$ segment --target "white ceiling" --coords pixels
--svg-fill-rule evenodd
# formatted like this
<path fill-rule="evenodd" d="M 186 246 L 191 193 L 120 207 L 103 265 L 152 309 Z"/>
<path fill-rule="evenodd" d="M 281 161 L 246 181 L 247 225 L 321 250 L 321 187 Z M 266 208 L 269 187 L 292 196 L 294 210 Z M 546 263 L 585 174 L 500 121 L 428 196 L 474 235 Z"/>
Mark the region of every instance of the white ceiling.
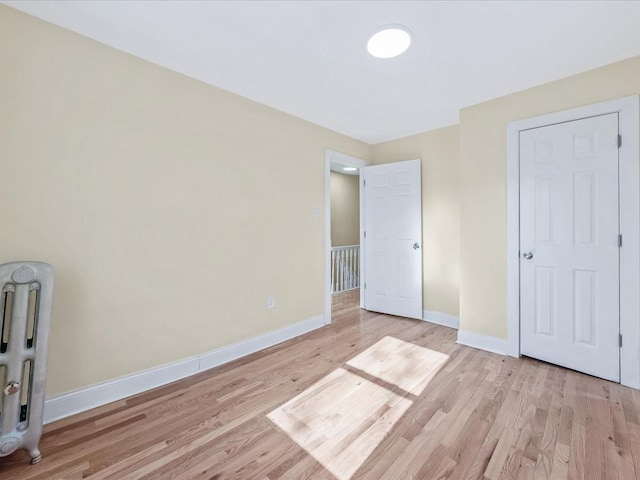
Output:
<path fill-rule="evenodd" d="M 280 1 L 48 1 L 7 1 L 3 3 L 142 58 L 369 143 L 375 143 L 457 123 L 460 108 L 640 54 L 640 2 L 558 1 L 554 2 L 508 1 Z M 387 23 L 405 24 L 413 33 L 413 45 L 404 55 L 393 59 L 376 59 L 366 54 L 366 41 L 370 33 Z"/>

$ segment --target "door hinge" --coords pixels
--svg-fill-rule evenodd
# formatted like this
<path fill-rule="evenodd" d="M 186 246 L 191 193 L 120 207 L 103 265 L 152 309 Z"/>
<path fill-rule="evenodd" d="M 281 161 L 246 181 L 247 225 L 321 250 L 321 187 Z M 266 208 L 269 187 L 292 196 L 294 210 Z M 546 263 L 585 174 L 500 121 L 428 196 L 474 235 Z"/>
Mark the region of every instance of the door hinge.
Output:
<path fill-rule="evenodd" d="M 366 281 L 364 284 L 364 287 L 366 290 L 367 286 Z"/>
<path fill-rule="evenodd" d="M 621 247 L 622 247 L 622 234 L 619 234 L 618 237 L 618 246 Z"/>
<path fill-rule="evenodd" d="M 622 136 L 619 134 L 617 138 L 618 149 L 619 148 L 621 148 L 622 144 Z"/>
<path fill-rule="evenodd" d="M 623 343 L 622 338 L 622 334 L 619 334 L 619 347 L 622 347 Z"/>
<path fill-rule="evenodd" d="M 365 230 L 364 232 L 364 238 L 368 237 L 367 236 L 367 232 Z"/>
<path fill-rule="evenodd" d="M 363 187 L 366 187 L 366 179 L 364 179 L 363 182 Z"/>

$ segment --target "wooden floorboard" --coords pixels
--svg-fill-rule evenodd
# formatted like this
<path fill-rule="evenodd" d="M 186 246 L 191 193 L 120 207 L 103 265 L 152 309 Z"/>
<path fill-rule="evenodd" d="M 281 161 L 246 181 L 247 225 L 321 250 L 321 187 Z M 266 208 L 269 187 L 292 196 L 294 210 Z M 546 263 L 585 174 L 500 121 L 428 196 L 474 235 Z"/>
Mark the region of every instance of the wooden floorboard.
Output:
<path fill-rule="evenodd" d="M 41 444 L 43 462 L 32 467 L 23 451 L 0 459 L 0 480 L 163 480 L 178 479 L 255 480 L 312 479 L 345 480 L 458 479 L 462 480 L 555 479 L 634 480 L 640 471 L 640 392 L 623 386 L 527 358 L 513 359 L 455 344 L 457 331 L 434 324 L 361 311 L 357 290 L 334 296 L 332 325 L 176 383 L 47 425 Z"/>

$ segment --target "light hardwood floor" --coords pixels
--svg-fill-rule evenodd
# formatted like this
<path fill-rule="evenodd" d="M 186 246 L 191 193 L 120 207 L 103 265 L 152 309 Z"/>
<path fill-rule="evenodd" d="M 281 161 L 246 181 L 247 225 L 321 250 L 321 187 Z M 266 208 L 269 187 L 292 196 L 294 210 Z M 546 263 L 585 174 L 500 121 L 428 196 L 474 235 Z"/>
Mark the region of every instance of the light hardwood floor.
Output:
<path fill-rule="evenodd" d="M 637 478 L 636 469 L 640 464 L 640 394 L 636 390 L 529 359 L 513 359 L 455 344 L 456 331 L 427 323 L 361 311 L 357 305 L 357 294 L 348 293 L 334 298 L 334 324 L 206 373 L 46 426 L 42 443 L 43 463 L 30 467 L 27 455 L 21 452 L 0 460 L 0 480 L 89 479 L 93 480 L 234 479 L 261 480 L 292 479 L 426 479 L 574 479 L 631 480 Z"/>

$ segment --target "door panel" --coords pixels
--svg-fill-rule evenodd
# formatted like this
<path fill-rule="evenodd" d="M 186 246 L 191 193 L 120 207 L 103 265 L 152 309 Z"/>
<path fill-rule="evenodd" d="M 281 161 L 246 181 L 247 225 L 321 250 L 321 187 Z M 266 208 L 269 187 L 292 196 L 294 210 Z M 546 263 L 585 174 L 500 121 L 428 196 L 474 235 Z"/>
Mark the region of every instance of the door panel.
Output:
<path fill-rule="evenodd" d="M 535 267 L 535 282 L 536 294 L 535 299 L 536 303 L 535 308 L 535 330 L 537 334 L 547 335 L 554 338 L 556 330 L 556 320 L 555 307 L 556 303 L 555 294 L 556 290 L 555 273 L 555 269 L 548 267 Z"/>
<path fill-rule="evenodd" d="M 573 287 L 574 293 L 574 341 L 580 343 L 596 347 L 595 342 L 595 318 L 596 288 L 597 272 L 593 271 L 579 270 L 575 270 Z"/>
<path fill-rule="evenodd" d="M 401 316 L 422 319 L 422 265 L 421 242 L 421 181 L 419 160 L 408 161 L 362 168 L 364 182 L 364 222 L 366 235 L 364 241 L 364 308 L 369 310 Z"/>
<path fill-rule="evenodd" d="M 521 350 L 522 354 L 619 382 L 619 235 L 617 114 L 609 114 L 520 132 L 520 236 Z"/>

